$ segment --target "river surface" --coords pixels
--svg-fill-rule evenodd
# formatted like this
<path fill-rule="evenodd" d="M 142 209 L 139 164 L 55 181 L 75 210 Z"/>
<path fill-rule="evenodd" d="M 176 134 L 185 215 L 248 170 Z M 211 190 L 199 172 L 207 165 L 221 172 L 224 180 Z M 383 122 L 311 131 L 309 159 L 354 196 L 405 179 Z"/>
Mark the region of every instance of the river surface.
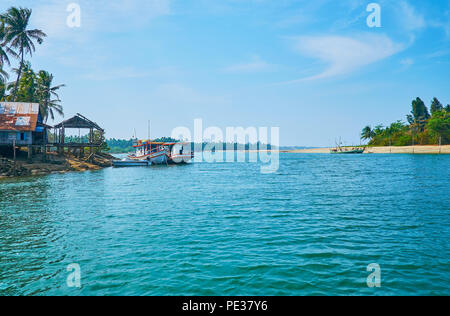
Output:
<path fill-rule="evenodd" d="M 0 295 L 392 295 L 450 295 L 450 155 L 369 155 L 347 156 L 293 154 L 281 154 L 279 171 L 271 174 L 261 174 L 259 163 L 198 163 L 182 166 L 116 169 L 111 168 L 93 172 L 59 174 L 0 182 Z M 380 267 L 381 287 L 368 287 L 367 278 L 373 271 L 366 271 L 369 264 L 376 264 Z M 69 264 L 77 264 L 80 268 L 80 289 L 66 279 L 74 280 Z"/>

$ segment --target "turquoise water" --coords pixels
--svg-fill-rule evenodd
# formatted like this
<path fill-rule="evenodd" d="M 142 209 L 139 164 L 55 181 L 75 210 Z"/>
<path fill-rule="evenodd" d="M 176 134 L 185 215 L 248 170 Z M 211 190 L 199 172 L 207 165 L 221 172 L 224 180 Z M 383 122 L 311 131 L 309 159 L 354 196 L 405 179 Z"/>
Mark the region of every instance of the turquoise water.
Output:
<path fill-rule="evenodd" d="M 259 164 L 245 163 L 218 164 L 200 163 L 184 166 L 125 169 L 107 169 L 95 172 L 73 173 L 0 182 L 0 294 L 5 295 L 387 295 L 450 295 L 450 156 L 376 155 L 346 156 L 282 154 L 279 171 L 274 174 L 261 174 Z M 367 265 L 377 263 L 381 268 L 381 288 L 369 288 L 366 283 Z M 72 262 L 81 266 L 81 289 L 67 287 L 67 267 Z"/>

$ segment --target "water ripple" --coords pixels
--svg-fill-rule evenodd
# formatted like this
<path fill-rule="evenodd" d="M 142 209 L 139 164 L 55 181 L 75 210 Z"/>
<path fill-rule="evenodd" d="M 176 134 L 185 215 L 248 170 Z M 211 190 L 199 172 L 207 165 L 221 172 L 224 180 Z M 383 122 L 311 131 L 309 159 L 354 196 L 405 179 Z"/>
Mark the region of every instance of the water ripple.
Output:
<path fill-rule="evenodd" d="M 95 172 L 58 174 L 48 176 L 0 182 L 0 294 L 7 295 L 337 295 L 450 295 L 450 198 L 447 193 L 450 187 L 449 156 L 376 155 L 340 157 L 327 155 L 285 155 L 281 156 L 280 169 L 276 174 L 261 174 L 258 163 L 214 164 L 200 163 L 188 166 L 164 168 L 108 169 Z M 382 288 L 374 289 L 366 287 L 367 264 L 378 263 L 382 269 Z M 80 264 L 82 271 L 82 289 L 68 288 L 66 266 L 72 263 Z"/>

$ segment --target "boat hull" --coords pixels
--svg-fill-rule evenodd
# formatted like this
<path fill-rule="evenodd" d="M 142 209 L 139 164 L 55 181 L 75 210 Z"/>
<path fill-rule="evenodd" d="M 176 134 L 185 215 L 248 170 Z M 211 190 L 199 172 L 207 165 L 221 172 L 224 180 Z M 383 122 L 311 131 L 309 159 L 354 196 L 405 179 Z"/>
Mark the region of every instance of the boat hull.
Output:
<path fill-rule="evenodd" d="M 117 161 L 113 161 L 113 167 L 117 168 L 124 167 L 145 167 L 149 165 L 149 162 L 144 160 L 125 160 L 127 161 L 121 160 L 123 161 L 115 160 Z"/>
<path fill-rule="evenodd" d="M 330 153 L 333 154 L 362 154 L 364 153 L 364 149 L 359 149 L 357 150 L 341 151 L 335 151 L 331 150 Z"/>
<path fill-rule="evenodd" d="M 169 160 L 169 163 L 172 164 L 186 164 L 190 162 L 194 159 L 194 154 L 192 153 L 193 154 L 181 155 L 172 155 Z"/>
<path fill-rule="evenodd" d="M 166 151 L 165 151 L 158 154 L 153 155 L 149 157 L 149 161 L 154 165 L 158 165 L 167 164 L 168 162 L 168 156 Z"/>

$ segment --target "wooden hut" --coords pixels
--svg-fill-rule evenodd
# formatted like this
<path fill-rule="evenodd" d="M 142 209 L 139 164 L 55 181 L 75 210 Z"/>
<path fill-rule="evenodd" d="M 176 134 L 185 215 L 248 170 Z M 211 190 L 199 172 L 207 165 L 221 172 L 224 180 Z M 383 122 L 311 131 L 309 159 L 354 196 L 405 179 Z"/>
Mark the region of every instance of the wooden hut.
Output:
<path fill-rule="evenodd" d="M 0 102 L 0 146 L 3 147 L 16 147 L 28 147 L 28 156 L 31 158 L 33 147 L 40 147 L 45 148 L 48 140 L 48 130 L 52 127 L 44 124 L 39 109 L 39 104 L 35 103 L 4 102 Z"/>
<path fill-rule="evenodd" d="M 84 155 L 84 148 L 89 148 L 92 155 L 93 151 L 93 148 L 97 148 L 103 145 L 102 139 L 104 134 L 104 130 L 96 123 L 88 119 L 81 114 L 77 113 L 77 115 L 54 126 L 54 139 L 53 146 L 58 148 L 58 152 L 63 153 L 66 147 L 69 151 L 78 149 L 81 155 L 82 151 Z M 80 141 L 76 142 L 74 141 L 66 142 L 66 132 L 68 129 L 83 130 L 89 130 L 88 138 L 88 142 L 82 142 L 80 136 Z M 95 140 L 94 133 L 96 131 L 100 133 L 100 139 Z"/>

